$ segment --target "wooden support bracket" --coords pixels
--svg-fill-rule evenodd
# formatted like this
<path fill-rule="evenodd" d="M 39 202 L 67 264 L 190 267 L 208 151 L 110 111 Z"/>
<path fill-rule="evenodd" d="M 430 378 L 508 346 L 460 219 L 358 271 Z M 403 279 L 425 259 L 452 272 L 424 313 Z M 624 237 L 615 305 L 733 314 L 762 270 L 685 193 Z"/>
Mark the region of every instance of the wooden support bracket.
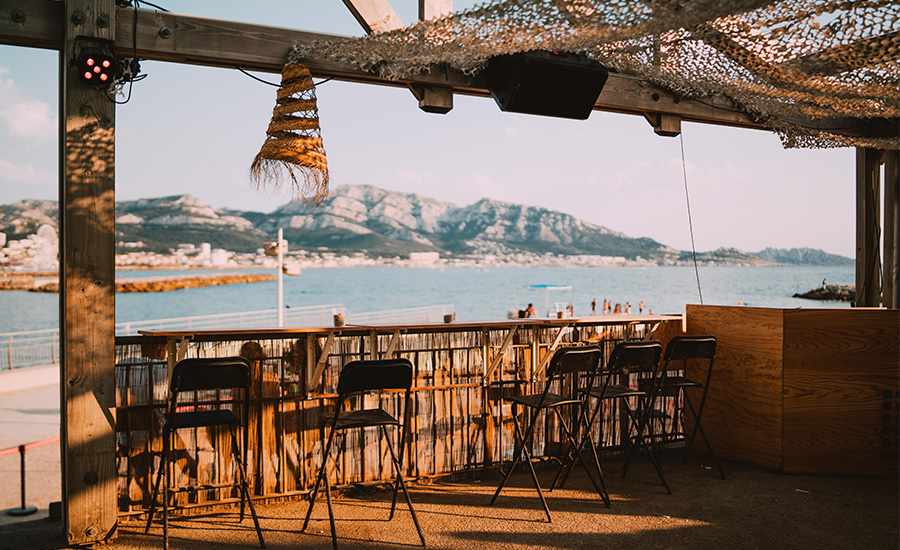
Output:
<path fill-rule="evenodd" d="M 677 116 L 655 113 L 644 113 L 645 119 L 653 126 L 654 132 L 658 135 L 665 137 L 677 137 L 681 132 L 681 118 Z"/>
<path fill-rule="evenodd" d="M 488 386 L 489 380 L 499 365 L 504 355 L 510 346 L 518 329 L 518 325 L 513 325 L 510 329 L 507 335 L 490 365 L 485 371 L 483 378 L 483 384 Z M 489 350 L 489 346 L 485 347 Z"/>
<path fill-rule="evenodd" d="M 398 329 L 393 331 L 391 339 L 385 352 L 384 358 L 387 359 L 392 358 L 397 349 L 399 342 L 401 331 L 402 330 Z"/>
<path fill-rule="evenodd" d="M 547 352 L 542 356 L 533 373 L 532 378 L 534 381 L 543 372 L 559 345 L 559 344 L 567 329 L 571 328 L 571 324 L 566 324 L 560 327 L 553 342 Z"/>
<path fill-rule="evenodd" d="M 321 378 L 327 363 L 327 360 L 330 355 L 336 333 L 339 334 L 339 331 L 329 331 L 321 356 L 316 364 L 315 369 L 311 372 L 308 371 L 307 392 L 310 394 L 317 385 L 317 381 Z"/>

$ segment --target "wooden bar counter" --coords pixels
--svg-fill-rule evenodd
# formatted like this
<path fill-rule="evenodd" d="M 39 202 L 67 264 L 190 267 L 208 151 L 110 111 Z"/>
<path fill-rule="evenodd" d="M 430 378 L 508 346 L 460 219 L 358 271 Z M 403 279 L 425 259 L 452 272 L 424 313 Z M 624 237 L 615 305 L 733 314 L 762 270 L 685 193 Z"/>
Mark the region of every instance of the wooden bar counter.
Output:
<path fill-rule="evenodd" d="M 320 415 L 334 407 L 335 388 L 341 367 L 351 360 L 399 356 L 410 360 L 415 367 L 411 428 L 405 468 L 411 478 L 473 473 L 512 458 L 513 446 L 512 410 L 502 397 L 541 387 L 550 357 L 558 347 L 590 342 L 599 344 L 607 354 L 621 340 L 651 337 L 664 341 L 681 332 L 682 316 L 609 315 L 573 318 L 543 318 L 406 325 L 351 325 L 310 328 L 148 331 L 139 336 L 116 339 L 118 478 L 119 514 L 137 514 L 147 509 L 150 473 L 155 472 L 161 447 L 160 433 L 171 365 L 183 358 L 240 355 L 252 360 L 249 471 L 253 493 L 262 497 L 281 497 L 305 494 L 311 487 L 321 454 Z M 179 441 L 175 473 L 176 483 L 192 482 L 200 487 L 179 497 L 178 506 L 188 507 L 233 502 L 235 495 L 201 487 L 213 481 L 214 472 L 232 475 L 233 465 L 214 450 L 225 448 L 220 434 L 198 430 Z M 393 476 L 379 430 L 368 429 L 361 433 L 349 432 L 331 474 L 335 484 L 380 482 Z M 564 438 L 552 417 L 539 428 L 532 453 L 539 458 L 558 450 Z M 619 446 L 618 419 L 604 420 L 602 444 L 609 449 Z M 399 393 L 385 392 L 372 403 L 393 411 Z M 196 403 L 213 406 L 227 402 L 227 395 L 197 395 Z"/>
<path fill-rule="evenodd" d="M 687 310 L 687 331 L 692 334 L 714 334 L 719 343 L 713 376 L 702 424 L 718 456 L 786 473 L 896 475 L 900 466 L 898 443 L 900 421 L 900 311 L 874 308 L 830 309 L 781 309 L 688 305 Z"/>

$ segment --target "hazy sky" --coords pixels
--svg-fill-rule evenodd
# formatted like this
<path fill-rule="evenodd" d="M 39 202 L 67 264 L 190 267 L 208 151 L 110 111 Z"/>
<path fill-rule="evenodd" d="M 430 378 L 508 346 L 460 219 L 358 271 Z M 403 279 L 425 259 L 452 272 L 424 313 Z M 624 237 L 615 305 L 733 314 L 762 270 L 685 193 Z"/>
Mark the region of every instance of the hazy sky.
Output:
<path fill-rule="evenodd" d="M 398 191 L 417 193 L 464 205 L 486 197 L 562 211 L 635 237 L 647 236 L 680 249 L 690 249 L 679 139 L 658 137 L 642 117 L 594 112 L 586 122 L 503 113 L 490 99 L 455 96 L 453 110 L 447 115 L 424 114 L 409 90 L 331 81 L 317 88 L 322 129 L 333 184 L 370 184 Z M 290 189 L 258 191 L 251 187 L 246 173 L 262 142 L 275 102 L 275 88 L 256 82 L 237 71 L 143 61 L 144 80 L 135 84 L 130 103 L 117 107 L 116 164 L 116 200 L 190 193 L 214 206 L 270 212 L 291 199 Z M 683 133 L 695 237 L 698 251 L 733 246 L 752 253 L 766 247 L 812 247 L 853 257 L 855 248 L 855 158 L 853 149 L 784 150 L 774 133 L 684 123 Z M 57 198 L 57 141 L 58 53 L 0 45 L 0 203 Z M 176 12 L 346 35 L 364 34 L 340 0 L 284 0 L 260 2 L 160 0 L 156 3 Z M 417 0 L 390 0 L 401 19 L 410 24 L 417 18 Z M 471 6 L 472 2 L 454 1 L 456 10 Z M 259 75 L 276 82 L 278 75 Z"/>

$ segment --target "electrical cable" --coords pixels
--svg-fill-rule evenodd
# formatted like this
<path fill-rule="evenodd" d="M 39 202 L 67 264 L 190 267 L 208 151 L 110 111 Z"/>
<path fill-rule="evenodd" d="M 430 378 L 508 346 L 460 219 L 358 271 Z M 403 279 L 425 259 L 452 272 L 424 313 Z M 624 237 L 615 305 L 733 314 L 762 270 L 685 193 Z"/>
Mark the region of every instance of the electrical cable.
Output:
<path fill-rule="evenodd" d="M 702 291 L 701 286 L 698 267 L 692 220 L 688 189 L 688 184 L 686 170 L 686 163 L 684 151 L 683 137 L 683 133 L 679 133 L 680 142 L 684 185 L 691 241 L 693 261 L 697 283 L 700 304 L 703 305 Z"/>
<path fill-rule="evenodd" d="M 267 81 L 252 74 L 240 67 L 236 65 L 233 66 L 242 73 L 251 78 L 257 81 L 270 86 L 276 87 L 280 87 L 280 85 L 272 82 Z"/>

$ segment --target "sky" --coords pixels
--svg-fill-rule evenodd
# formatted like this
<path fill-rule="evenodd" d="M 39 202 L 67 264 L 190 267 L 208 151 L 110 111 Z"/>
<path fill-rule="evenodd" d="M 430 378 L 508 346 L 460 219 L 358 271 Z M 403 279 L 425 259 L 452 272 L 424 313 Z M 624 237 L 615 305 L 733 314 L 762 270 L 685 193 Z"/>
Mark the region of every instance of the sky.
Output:
<path fill-rule="evenodd" d="M 319 112 L 332 185 L 367 184 L 466 205 L 487 198 L 557 210 L 635 237 L 648 237 L 682 250 L 691 249 L 680 139 L 657 136 L 643 117 L 594 112 L 586 122 L 501 112 L 492 99 L 454 96 L 454 109 L 445 115 L 423 113 L 407 89 L 330 81 L 317 88 Z M 144 61 L 141 66 L 148 78 L 134 84 L 132 100 L 116 109 L 116 200 L 130 200 L 188 193 L 215 207 L 270 212 L 293 199 L 289 189 L 254 189 L 248 178 L 249 165 L 262 144 L 275 101 L 275 89 L 233 70 Z M 774 133 L 684 122 L 682 132 L 694 236 L 698 252 L 729 246 L 753 253 L 767 247 L 811 247 L 851 257 L 855 255 L 855 153 L 853 149 L 785 150 Z M 57 200 L 58 52 L 0 45 L 0 205 L 27 199 Z M 343 35 L 363 35 L 363 30 L 340 0 L 267 0 L 263 2 L 161 0 L 154 2 L 174 12 Z M 389 0 L 401 19 L 408 24 L 417 20 L 417 0 Z M 455 0 L 455 10 L 471 7 L 472 1 Z M 256 73 L 276 83 L 280 75 Z"/>

